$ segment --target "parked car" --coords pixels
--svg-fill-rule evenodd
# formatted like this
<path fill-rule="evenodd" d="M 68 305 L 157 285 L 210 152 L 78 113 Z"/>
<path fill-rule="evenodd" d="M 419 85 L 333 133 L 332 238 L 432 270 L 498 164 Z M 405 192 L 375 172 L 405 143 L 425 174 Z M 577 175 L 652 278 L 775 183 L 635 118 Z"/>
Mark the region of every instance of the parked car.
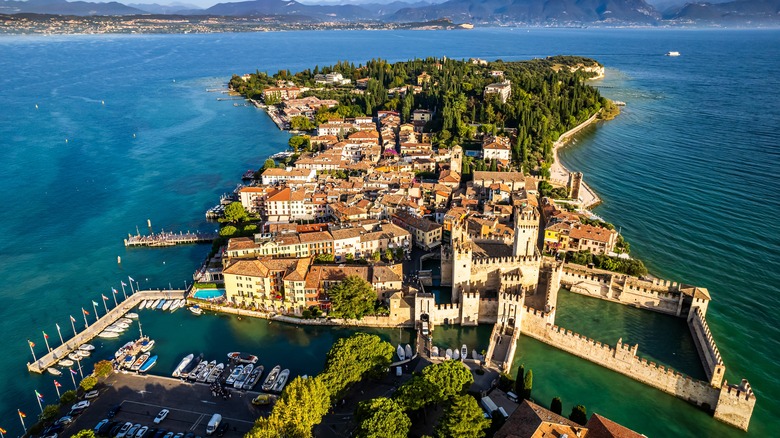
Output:
<path fill-rule="evenodd" d="M 174 434 L 173 432 L 169 432 L 165 434 L 164 438 L 173 438 Z"/>
<path fill-rule="evenodd" d="M 149 428 L 146 426 L 142 426 L 135 434 L 135 438 L 141 438 L 145 435 Z"/>
<path fill-rule="evenodd" d="M 147 430 L 144 435 L 143 438 L 153 438 L 155 435 L 158 429 L 153 427 Z"/>
<path fill-rule="evenodd" d="M 90 399 L 95 398 L 99 395 L 99 391 L 97 390 L 93 390 L 88 392 L 84 395 L 85 400 L 86 399 Z"/>
<path fill-rule="evenodd" d="M 90 406 L 90 402 L 88 400 L 84 400 L 72 405 L 71 409 L 74 410 L 80 409 L 84 409 Z"/>
<path fill-rule="evenodd" d="M 120 432 L 120 430 L 124 427 L 124 423 L 119 422 L 115 422 L 117 423 L 112 427 L 107 435 L 113 437 L 117 437 Z"/>
<path fill-rule="evenodd" d="M 169 410 L 167 409 L 162 409 L 157 415 L 154 420 L 154 423 L 157 424 L 161 423 L 167 416 L 169 414 Z"/>
<path fill-rule="evenodd" d="M 121 405 L 115 405 L 108 411 L 107 416 L 109 418 L 113 418 L 121 409 Z"/>
<path fill-rule="evenodd" d="M 55 424 L 59 424 L 65 426 L 71 424 L 74 420 L 74 418 L 70 416 L 63 416 L 55 422 Z"/>
<path fill-rule="evenodd" d="M 42 438 L 58 438 L 58 433 L 54 432 L 53 433 L 47 434 L 42 435 Z"/>
<path fill-rule="evenodd" d="M 97 434 L 102 427 L 108 423 L 109 423 L 109 420 L 107 419 L 103 419 L 93 428 L 93 432 L 94 432 Z"/>
<path fill-rule="evenodd" d="M 109 422 L 103 425 L 97 432 L 98 435 L 104 436 L 108 436 L 114 427 L 115 427 L 120 424 L 119 422 L 115 421 L 109 421 Z"/>
<path fill-rule="evenodd" d="M 84 412 L 84 409 L 72 409 L 66 414 L 69 416 L 74 418 L 80 415 Z"/>
<path fill-rule="evenodd" d="M 174 434 L 174 438 L 183 438 L 184 435 L 185 434 L 180 432 L 175 435 Z"/>
<path fill-rule="evenodd" d="M 134 426 L 131 422 L 125 422 L 121 427 L 116 435 L 116 438 L 124 438 L 128 435 L 128 431 Z"/>
<path fill-rule="evenodd" d="M 128 438 L 134 438 L 136 433 L 141 427 L 141 425 L 139 424 L 135 424 L 127 431 L 126 436 Z"/>
<path fill-rule="evenodd" d="M 166 435 L 167 431 L 168 430 L 162 429 L 158 429 L 153 438 L 162 438 Z"/>
<path fill-rule="evenodd" d="M 60 424 L 55 424 L 50 426 L 44 430 L 43 435 L 47 435 L 54 434 L 61 432 L 64 428 L 64 425 Z"/>
<path fill-rule="evenodd" d="M 222 422 L 217 429 L 215 433 L 218 437 L 222 437 L 226 433 L 229 428 L 229 423 L 227 422 Z"/>

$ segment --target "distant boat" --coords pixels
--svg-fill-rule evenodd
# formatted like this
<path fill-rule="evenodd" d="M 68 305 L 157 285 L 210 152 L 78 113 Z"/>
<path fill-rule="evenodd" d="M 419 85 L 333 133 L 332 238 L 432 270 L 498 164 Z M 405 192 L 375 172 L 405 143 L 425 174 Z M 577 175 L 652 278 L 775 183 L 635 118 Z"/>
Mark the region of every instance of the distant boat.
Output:
<path fill-rule="evenodd" d="M 81 360 L 82 358 L 82 357 L 75 353 L 70 353 L 68 356 L 68 358 L 72 360 L 77 362 Z"/>
<path fill-rule="evenodd" d="M 452 354 L 453 354 L 452 350 L 448 348 L 446 351 L 445 355 L 445 359 L 448 360 L 452 359 Z"/>
<path fill-rule="evenodd" d="M 71 360 L 67 359 L 63 359 L 58 362 L 58 365 L 64 367 L 70 367 L 74 365 L 74 362 Z"/>
<path fill-rule="evenodd" d="M 233 385 L 238 377 L 242 374 L 244 367 L 243 365 L 238 365 L 231 373 L 226 380 L 225 384 L 229 385 Z"/>
<path fill-rule="evenodd" d="M 202 383 L 206 381 L 208 377 L 211 372 L 216 366 L 216 362 L 217 361 L 213 360 L 207 364 L 197 375 L 195 379 L 197 381 Z"/>
<path fill-rule="evenodd" d="M 203 356 L 202 354 L 196 357 L 182 370 L 181 375 L 182 378 L 189 378 L 191 375 L 196 374 L 196 370 L 198 370 L 203 360 Z"/>
<path fill-rule="evenodd" d="M 412 359 L 413 355 L 412 349 L 410 345 L 411 344 L 406 344 L 404 352 L 407 359 Z"/>
<path fill-rule="evenodd" d="M 162 298 L 158 304 L 154 307 L 155 310 L 159 310 L 163 308 L 167 302 L 167 300 L 163 299 Z"/>
<path fill-rule="evenodd" d="M 278 376 L 281 371 L 281 366 L 277 364 L 271 371 L 264 382 L 262 386 L 262 391 L 269 391 L 273 388 L 275 383 Z"/>
<path fill-rule="evenodd" d="M 158 357 L 157 355 L 154 355 L 144 362 L 142 366 L 137 370 L 141 373 L 145 373 L 155 365 Z"/>
<path fill-rule="evenodd" d="M 178 377 L 180 376 L 183 369 L 193 360 L 194 356 L 193 354 L 189 354 L 182 359 L 175 369 L 172 374 L 173 377 Z"/>
<path fill-rule="evenodd" d="M 146 303 L 148 304 L 144 307 L 147 309 L 150 309 L 154 307 L 158 302 L 159 304 L 159 300 L 150 300 Z"/>
<path fill-rule="evenodd" d="M 461 348 L 460 357 L 461 355 L 461 361 L 463 361 L 467 358 L 468 354 L 468 349 L 466 344 L 463 344 Z"/>
<path fill-rule="evenodd" d="M 144 353 L 134 361 L 130 368 L 131 371 L 138 371 L 145 362 L 150 358 L 150 354 L 148 353 Z"/>
<path fill-rule="evenodd" d="M 157 308 L 157 307 L 160 303 L 162 301 L 161 299 L 157 299 L 156 301 L 151 302 L 151 305 L 150 303 L 149 308 L 153 308 L 151 309 Z"/>
<path fill-rule="evenodd" d="M 194 306 L 189 307 L 190 312 L 191 312 L 196 315 L 201 315 L 203 314 L 203 310 L 197 305 L 192 305 Z"/>
<path fill-rule="evenodd" d="M 278 376 L 273 386 L 273 391 L 277 392 L 281 392 L 287 382 L 290 373 L 289 369 L 283 369 Z"/>
<path fill-rule="evenodd" d="M 141 309 L 144 309 L 147 305 L 147 300 L 145 300 L 141 302 L 138 307 L 139 311 Z"/>
<path fill-rule="evenodd" d="M 163 304 L 162 309 L 164 311 L 168 310 L 171 306 L 173 302 L 169 300 L 170 301 L 167 301 Z"/>
<path fill-rule="evenodd" d="M 136 361 L 136 357 L 135 355 L 131 355 L 127 354 L 124 358 L 121 363 L 122 368 L 130 369 L 135 362 Z"/>
<path fill-rule="evenodd" d="M 675 57 L 680 56 L 680 52 L 676 51 L 671 51 L 666 53 L 666 56 Z"/>
<path fill-rule="evenodd" d="M 454 349 L 453 351 L 452 349 L 452 356 L 451 356 L 453 360 L 458 360 L 460 359 L 460 355 L 458 349 Z"/>
<path fill-rule="evenodd" d="M 79 355 L 81 357 L 89 357 L 91 354 L 91 352 L 86 350 L 77 350 L 75 353 Z"/>
<path fill-rule="evenodd" d="M 107 339 L 116 338 L 120 336 L 120 334 L 116 332 L 110 331 L 104 331 L 100 333 L 99 332 L 98 337 Z"/>
<path fill-rule="evenodd" d="M 253 370 L 254 369 L 254 365 L 250 363 L 245 366 L 241 373 L 236 379 L 234 383 L 234 388 L 241 389 Z"/>
<path fill-rule="evenodd" d="M 122 318 L 118 320 L 118 323 L 121 323 L 129 325 L 133 323 L 133 321 L 129 318 Z"/>
<path fill-rule="evenodd" d="M 96 348 L 93 345 L 89 344 L 83 344 L 79 346 L 78 349 L 84 351 L 92 351 Z"/>
<path fill-rule="evenodd" d="M 138 319 L 139 315 L 136 313 L 129 313 L 125 315 L 125 316 L 130 319 Z"/>
<path fill-rule="evenodd" d="M 51 368 L 51 367 L 47 369 L 48 372 L 53 375 L 58 376 L 63 375 L 61 374 L 63 373 L 55 368 Z"/>
<path fill-rule="evenodd" d="M 399 360 L 403 361 L 404 359 L 405 361 L 405 351 L 403 347 L 399 344 L 396 352 L 398 356 Z"/>

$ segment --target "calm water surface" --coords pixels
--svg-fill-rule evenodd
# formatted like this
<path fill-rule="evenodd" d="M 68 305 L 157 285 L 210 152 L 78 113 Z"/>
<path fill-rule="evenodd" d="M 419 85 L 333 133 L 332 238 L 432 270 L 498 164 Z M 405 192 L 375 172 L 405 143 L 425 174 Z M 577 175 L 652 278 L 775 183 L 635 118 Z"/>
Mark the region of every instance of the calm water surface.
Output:
<path fill-rule="evenodd" d="M 589 131 L 561 154 L 565 164 L 582 172 L 606 202 L 596 212 L 622 228 L 635 252 L 656 275 L 707 287 L 714 298 L 708 318 L 728 368 L 727 379 L 749 378 L 759 397 L 748 436 L 770 436 L 780 430 L 778 299 L 778 200 L 780 31 L 517 30 L 505 29 L 462 32 L 303 32 L 243 34 L 143 36 L 0 37 L 0 151 L 3 165 L 0 177 L 1 225 L 6 231 L 0 251 L 3 353 L 0 357 L 0 426 L 17 436 L 22 430 L 14 411 L 21 408 L 31 420 L 38 411 L 33 390 L 41 391 L 48 403 L 56 399 L 51 375 L 29 376 L 23 364 L 32 359 L 25 339 L 34 340 L 38 356 L 45 351 L 42 330 L 57 344 L 57 322 L 66 336 L 71 333 L 68 314 L 82 322 L 80 312 L 131 275 L 145 287 L 183 287 L 208 250 L 207 246 L 125 250 L 121 238 L 151 220 L 155 230 L 211 230 L 202 213 L 224 192 L 231 190 L 244 170 L 258 167 L 268 155 L 285 147 L 287 139 L 260 111 L 219 101 L 205 89 L 220 87 L 234 73 L 301 69 L 345 59 L 358 63 L 377 56 L 393 61 L 429 56 L 515 60 L 559 54 L 591 56 L 608 66 L 608 77 L 599 84 L 604 95 L 629 103 L 619 118 Z M 578 403 L 650 436 L 745 436 L 681 401 L 527 338 L 521 338 L 516 361 L 534 369 L 534 398 L 545 406 L 553 396 L 561 396 L 566 410 Z M 216 359 L 233 349 L 257 351 L 266 366 L 280 362 L 298 374 L 318 372 L 333 340 L 352 331 L 293 327 L 212 315 L 199 318 L 183 311 L 172 314 L 142 312 L 143 330 L 159 340 L 157 373 L 167 373 L 184 353 L 199 352 Z M 620 337 L 640 344 L 640 352 L 696 375 L 695 360 L 675 358 L 660 332 L 681 333 L 675 322 L 582 301 L 582 314 L 561 312 L 561 319 L 589 336 L 613 343 Z M 482 328 L 437 330 L 437 343 L 480 345 L 490 332 Z M 376 332 L 392 342 L 408 342 L 409 333 L 390 330 Z M 605 310 L 620 315 L 607 323 L 598 320 Z M 683 53 L 678 59 L 661 56 L 670 49 Z M 116 342 L 103 347 L 96 356 L 106 355 Z M 566 303 L 586 298 L 565 296 Z"/>

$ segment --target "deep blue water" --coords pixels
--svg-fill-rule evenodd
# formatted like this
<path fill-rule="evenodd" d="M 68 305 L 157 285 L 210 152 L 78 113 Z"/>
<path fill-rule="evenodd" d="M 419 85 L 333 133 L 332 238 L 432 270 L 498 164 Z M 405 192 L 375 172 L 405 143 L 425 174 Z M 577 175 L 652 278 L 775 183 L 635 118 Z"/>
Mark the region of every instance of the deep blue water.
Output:
<path fill-rule="evenodd" d="M 219 87 L 234 73 L 301 69 L 345 59 L 358 63 L 377 56 L 393 61 L 429 56 L 523 59 L 559 54 L 591 56 L 608 66 L 608 77 L 599 84 L 604 95 L 629 103 L 619 118 L 589 131 L 561 153 L 565 164 L 580 171 L 605 202 L 596 212 L 622 228 L 634 251 L 656 275 L 707 287 L 714 298 L 708 318 L 727 366 L 730 382 L 747 376 L 759 396 L 749 436 L 768 436 L 780 429 L 780 379 L 776 374 L 780 348 L 778 283 L 779 189 L 778 180 L 780 113 L 780 31 L 595 30 L 490 29 L 464 32 L 315 32 L 150 36 L 0 37 L 0 150 L 3 166 L 0 175 L 0 225 L 6 231 L 0 251 L 3 347 L 0 363 L 0 425 L 14 435 L 22 431 L 14 409 L 23 409 L 31 420 L 38 410 L 32 390 L 38 389 L 50 403 L 56 399 L 50 376 L 29 376 L 23 364 L 31 359 L 26 339 L 34 340 L 37 354 L 44 353 L 42 330 L 56 343 L 56 322 L 69 335 L 68 314 L 80 319 L 80 311 L 131 275 L 145 287 L 183 287 L 207 251 L 207 246 L 125 250 L 121 238 L 151 220 L 155 230 L 212 229 L 202 214 L 251 167 L 258 167 L 268 155 L 285 147 L 287 139 L 260 111 L 219 101 L 205 89 Z M 565 409 L 576 402 L 650 436 L 743 436 L 684 403 L 527 338 L 520 341 L 518 358 L 535 369 L 534 395 L 544 405 L 555 395 L 563 396 Z M 196 333 L 182 312 L 171 317 L 145 316 L 149 330 L 170 341 L 171 356 L 184 352 L 175 348 L 186 339 L 189 347 L 202 343 L 274 348 L 296 358 L 298 372 L 314 373 L 323 365 L 315 356 L 327 350 L 334 334 L 306 330 L 298 334 L 211 316 Z M 683 53 L 678 59 L 661 56 L 670 49 Z"/>

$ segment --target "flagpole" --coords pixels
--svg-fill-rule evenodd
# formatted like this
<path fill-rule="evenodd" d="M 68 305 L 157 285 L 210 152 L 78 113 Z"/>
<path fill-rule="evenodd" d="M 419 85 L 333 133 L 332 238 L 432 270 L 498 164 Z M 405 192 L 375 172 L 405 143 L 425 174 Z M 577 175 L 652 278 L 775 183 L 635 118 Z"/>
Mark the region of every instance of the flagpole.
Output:
<path fill-rule="evenodd" d="M 38 397 L 38 394 L 36 390 L 36 399 L 39 405 L 40 411 L 41 409 L 41 413 L 43 413 L 42 403 L 41 402 L 40 397 Z"/>
<path fill-rule="evenodd" d="M 56 323 L 56 327 L 58 331 L 59 336 L 61 340 L 61 343 L 64 344 L 64 341 L 61 332 L 60 326 L 57 324 Z"/>
<path fill-rule="evenodd" d="M 107 305 L 106 303 L 107 297 L 106 297 L 102 295 L 103 300 L 104 308 L 106 312 L 107 315 L 108 313 Z"/>
<path fill-rule="evenodd" d="M 55 379 L 54 382 L 55 389 L 57 393 L 58 397 L 59 400 L 60 396 L 61 398 L 58 384 Z"/>
<path fill-rule="evenodd" d="M 117 291 L 112 286 L 112 296 L 115 303 L 115 307 L 119 306 L 118 305 L 116 297 Z"/>
<path fill-rule="evenodd" d="M 37 363 L 37 359 L 34 352 L 33 347 L 34 344 L 30 341 L 28 339 L 28 343 L 35 363 L 36 361 Z"/>
<path fill-rule="evenodd" d="M 3 434 L 2 430 L 0 430 L 0 438 L 4 438 L 4 432 Z"/>
<path fill-rule="evenodd" d="M 89 325 L 86 316 L 88 314 L 82 307 L 82 314 L 84 318 L 85 326 L 85 330 Z"/>
<path fill-rule="evenodd" d="M 74 385 L 74 389 L 76 389 L 78 388 L 75 381 L 75 373 L 72 369 L 72 367 L 69 367 L 69 373 L 72 379 Z"/>
<path fill-rule="evenodd" d="M 127 296 L 125 290 L 125 284 L 122 280 L 121 285 L 121 286 L 123 294 L 125 301 L 127 298 Z"/>
<path fill-rule="evenodd" d="M 96 322 L 98 322 L 99 319 L 98 314 L 96 302 L 93 300 L 92 302 L 94 311 L 95 311 Z"/>
<path fill-rule="evenodd" d="M 26 426 L 27 425 L 25 425 L 22 412 L 19 409 L 18 411 L 19 416 L 22 426 L 23 424 L 23 428 L 26 434 L 27 431 Z"/>
<path fill-rule="evenodd" d="M 78 361 L 79 369 L 79 373 L 82 380 L 84 379 L 83 372 L 81 364 L 81 361 Z"/>
<path fill-rule="evenodd" d="M 132 278 L 128 276 L 129 282 L 130 280 L 131 295 L 135 293 L 134 289 L 133 288 L 133 280 Z"/>
<path fill-rule="evenodd" d="M 51 348 L 49 347 L 48 340 L 48 336 L 44 333 L 46 332 L 42 332 L 43 334 L 45 343 L 47 347 L 48 352 L 51 352 Z"/>
<path fill-rule="evenodd" d="M 69 315 L 73 330 L 74 334 L 75 337 L 77 333 L 75 327 L 75 318 L 72 317 L 72 315 Z"/>

